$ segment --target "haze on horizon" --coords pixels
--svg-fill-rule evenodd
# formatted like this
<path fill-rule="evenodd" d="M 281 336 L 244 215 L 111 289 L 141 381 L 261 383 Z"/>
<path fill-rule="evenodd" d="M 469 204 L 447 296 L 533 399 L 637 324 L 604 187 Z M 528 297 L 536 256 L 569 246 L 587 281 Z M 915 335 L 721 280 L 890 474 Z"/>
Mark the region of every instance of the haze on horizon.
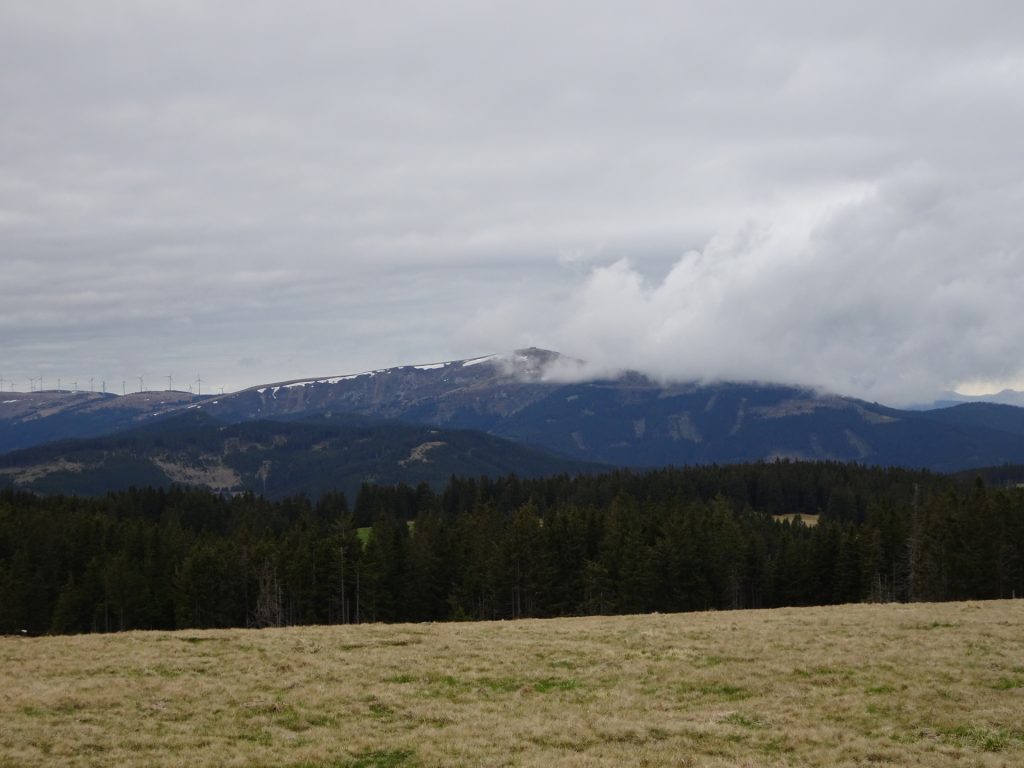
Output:
<path fill-rule="evenodd" d="M 597 372 L 631 367 L 667 379 L 750 379 L 805 384 L 895 405 L 927 402 L 953 389 L 974 393 L 1024 387 L 1024 216 L 1024 7 L 1015 2 L 952 3 L 551 2 L 309 2 L 296 9 L 276 2 L 10 0 L 0 8 L 0 376 L 24 391 L 30 378 L 98 383 L 195 381 L 231 390 L 267 382 L 477 356 L 534 344 L 588 360 Z"/>

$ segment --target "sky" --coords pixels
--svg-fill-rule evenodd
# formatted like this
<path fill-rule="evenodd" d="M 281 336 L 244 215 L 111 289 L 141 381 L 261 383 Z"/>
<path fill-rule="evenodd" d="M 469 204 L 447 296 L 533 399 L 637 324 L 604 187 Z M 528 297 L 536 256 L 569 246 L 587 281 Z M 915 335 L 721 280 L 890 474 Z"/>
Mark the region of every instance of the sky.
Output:
<path fill-rule="evenodd" d="M 184 389 L 201 377 L 205 391 L 475 356 L 534 345 L 587 360 L 594 374 L 630 367 L 667 380 L 754 380 L 804 384 L 894 405 L 928 402 L 951 389 L 976 394 L 1024 384 L 1024 4 L 1017 2 L 514 2 L 194 2 L 190 0 L 4 0 L 0 16 L 0 387 L 92 387 Z"/>

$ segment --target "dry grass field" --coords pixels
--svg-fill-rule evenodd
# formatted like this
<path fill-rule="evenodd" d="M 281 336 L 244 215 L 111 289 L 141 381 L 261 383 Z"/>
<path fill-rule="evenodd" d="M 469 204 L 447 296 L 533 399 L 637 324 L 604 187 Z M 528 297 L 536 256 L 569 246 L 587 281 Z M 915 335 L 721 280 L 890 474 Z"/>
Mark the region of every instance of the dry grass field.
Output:
<path fill-rule="evenodd" d="M 825 608 L 466 624 L 324 627 L 253 631 L 198 631 L 0 640 L 0 765 L 123 766 L 552 766 L 864 766 L 1024 766 L 1024 600 L 975 603 L 851 606 Z"/>

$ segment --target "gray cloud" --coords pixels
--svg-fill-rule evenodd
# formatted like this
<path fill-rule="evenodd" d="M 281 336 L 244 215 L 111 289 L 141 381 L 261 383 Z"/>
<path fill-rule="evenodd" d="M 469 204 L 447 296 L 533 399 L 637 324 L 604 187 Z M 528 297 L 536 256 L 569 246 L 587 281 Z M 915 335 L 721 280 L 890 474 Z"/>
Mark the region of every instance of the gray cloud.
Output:
<path fill-rule="evenodd" d="M 1024 13 L 1017 3 L 647 3 L 305 3 L 296 11 L 275 2 L 69 2 L 5 2 L 0 15 L 0 282 L 0 377 L 108 377 L 202 374 L 226 386 L 478 354 L 524 343 L 553 346 L 605 366 L 634 365 L 663 376 L 769 378 L 813 383 L 871 397 L 914 400 L 965 382 L 1020 383 L 1024 333 L 1013 307 L 1019 292 L 1024 127 L 1019 96 L 1024 72 Z"/>
<path fill-rule="evenodd" d="M 940 179 L 916 177 L 894 180 L 810 221 L 786 222 L 781 216 L 769 227 L 751 225 L 683 256 L 661 280 L 649 280 L 625 260 L 593 271 L 556 318 L 554 335 L 562 346 L 576 350 L 601 373 L 630 366 L 667 379 L 759 379 L 817 385 L 887 402 L 910 403 L 964 383 L 964 371 L 986 381 L 1008 381 L 1021 375 L 1020 302 L 1024 286 L 1019 247 L 1005 248 L 1017 228 L 1016 196 L 981 201 Z"/>

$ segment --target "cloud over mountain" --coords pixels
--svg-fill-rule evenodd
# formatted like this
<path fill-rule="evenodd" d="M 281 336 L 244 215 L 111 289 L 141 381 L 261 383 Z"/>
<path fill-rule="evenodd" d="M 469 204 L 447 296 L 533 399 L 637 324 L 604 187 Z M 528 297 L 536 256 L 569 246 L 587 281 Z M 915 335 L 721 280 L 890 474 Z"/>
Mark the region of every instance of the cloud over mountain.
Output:
<path fill-rule="evenodd" d="M 703 249 L 686 252 L 661 278 L 649 279 L 627 259 L 593 269 L 558 307 L 554 336 L 559 349 L 571 350 L 593 364 L 595 371 L 634 368 L 668 379 L 755 379 L 816 385 L 885 402 L 911 403 L 965 383 L 965 370 L 977 379 L 1003 383 L 1021 377 L 1024 354 L 1019 304 L 1024 292 L 1024 271 L 1017 239 L 1019 194 L 1005 197 L 990 190 L 966 190 L 936 175 L 914 172 L 837 204 L 815 217 L 781 215 L 766 225 L 754 221 L 738 231 L 711 239 Z"/>

